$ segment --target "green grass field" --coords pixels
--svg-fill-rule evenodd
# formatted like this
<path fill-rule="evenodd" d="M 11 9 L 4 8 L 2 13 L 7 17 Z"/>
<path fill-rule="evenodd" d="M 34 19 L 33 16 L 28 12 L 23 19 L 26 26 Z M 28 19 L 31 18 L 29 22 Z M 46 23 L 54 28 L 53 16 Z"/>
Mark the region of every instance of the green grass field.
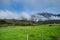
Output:
<path fill-rule="evenodd" d="M 56 25 L 52 26 L 46 25 L 42 25 L 38 26 L 12 26 L 4 27 L 0 27 L 0 40 L 26 40 L 26 36 L 28 32 L 28 39 L 31 40 L 53 40 L 52 36 L 55 37 L 60 37 L 60 26 Z"/>

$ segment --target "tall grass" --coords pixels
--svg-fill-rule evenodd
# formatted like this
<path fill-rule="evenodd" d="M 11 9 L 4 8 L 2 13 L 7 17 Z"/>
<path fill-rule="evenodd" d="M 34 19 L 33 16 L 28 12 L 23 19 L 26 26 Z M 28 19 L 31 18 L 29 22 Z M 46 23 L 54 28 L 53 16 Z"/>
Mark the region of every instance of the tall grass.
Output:
<path fill-rule="evenodd" d="M 57 25 L 54 26 L 44 25 L 41 25 L 37 26 L 22 26 L 24 27 L 20 26 L 14 26 L 2 27 L 0 29 L 0 40 L 26 40 L 26 36 L 28 32 L 28 36 L 29 38 L 27 39 L 32 40 L 53 40 L 52 36 L 56 37 L 60 37 L 60 26 L 55 26 Z"/>

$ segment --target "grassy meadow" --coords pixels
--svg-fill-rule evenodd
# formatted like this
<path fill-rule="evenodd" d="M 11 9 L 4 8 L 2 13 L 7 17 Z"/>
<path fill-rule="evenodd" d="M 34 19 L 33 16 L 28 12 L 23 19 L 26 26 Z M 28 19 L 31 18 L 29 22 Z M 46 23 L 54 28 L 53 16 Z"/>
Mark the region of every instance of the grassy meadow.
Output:
<path fill-rule="evenodd" d="M 12 26 L 4 27 L 0 27 L 0 40 L 27 40 L 26 37 L 28 33 L 28 40 L 60 40 L 59 38 L 55 39 L 53 38 L 56 37 L 60 37 L 60 25 L 51 25 L 53 26 L 45 25 L 40 25 L 36 26 Z"/>

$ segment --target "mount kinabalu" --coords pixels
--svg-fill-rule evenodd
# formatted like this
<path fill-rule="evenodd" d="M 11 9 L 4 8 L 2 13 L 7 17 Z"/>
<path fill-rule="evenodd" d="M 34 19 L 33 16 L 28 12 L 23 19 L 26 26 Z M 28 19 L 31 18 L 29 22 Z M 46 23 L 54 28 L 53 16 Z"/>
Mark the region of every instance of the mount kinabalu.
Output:
<path fill-rule="evenodd" d="M 60 14 L 56 14 L 50 13 L 38 13 L 38 15 L 47 16 L 51 17 L 52 16 L 60 16 Z"/>
<path fill-rule="evenodd" d="M 36 13 L 38 14 L 34 15 L 34 17 L 41 20 L 42 19 L 46 20 L 45 19 L 47 20 L 48 19 L 52 20 L 50 19 L 60 20 L 60 14 L 56 14 L 50 13 Z"/>

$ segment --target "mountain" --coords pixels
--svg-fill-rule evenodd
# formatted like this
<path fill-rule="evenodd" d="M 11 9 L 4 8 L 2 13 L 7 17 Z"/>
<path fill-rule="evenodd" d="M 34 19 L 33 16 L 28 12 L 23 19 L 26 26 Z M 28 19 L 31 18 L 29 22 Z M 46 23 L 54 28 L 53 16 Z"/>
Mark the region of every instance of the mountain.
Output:
<path fill-rule="evenodd" d="M 60 20 L 60 14 L 56 14 L 50 13 L 38 13 L 33 16 L 35 18 L 33 19 L 44 20 Z"/>
<path fill-rule="evenodd" d="M 49 13 L 39 13 L 36 15 L 41 15 L 47 18 L 51 17 L 52 16 L 57 16 L 55 14 Z"/>
<path fill-rule="evenodd" d="M 57 14 L 58 17 L 60 17 L 60 14 Z"/>

